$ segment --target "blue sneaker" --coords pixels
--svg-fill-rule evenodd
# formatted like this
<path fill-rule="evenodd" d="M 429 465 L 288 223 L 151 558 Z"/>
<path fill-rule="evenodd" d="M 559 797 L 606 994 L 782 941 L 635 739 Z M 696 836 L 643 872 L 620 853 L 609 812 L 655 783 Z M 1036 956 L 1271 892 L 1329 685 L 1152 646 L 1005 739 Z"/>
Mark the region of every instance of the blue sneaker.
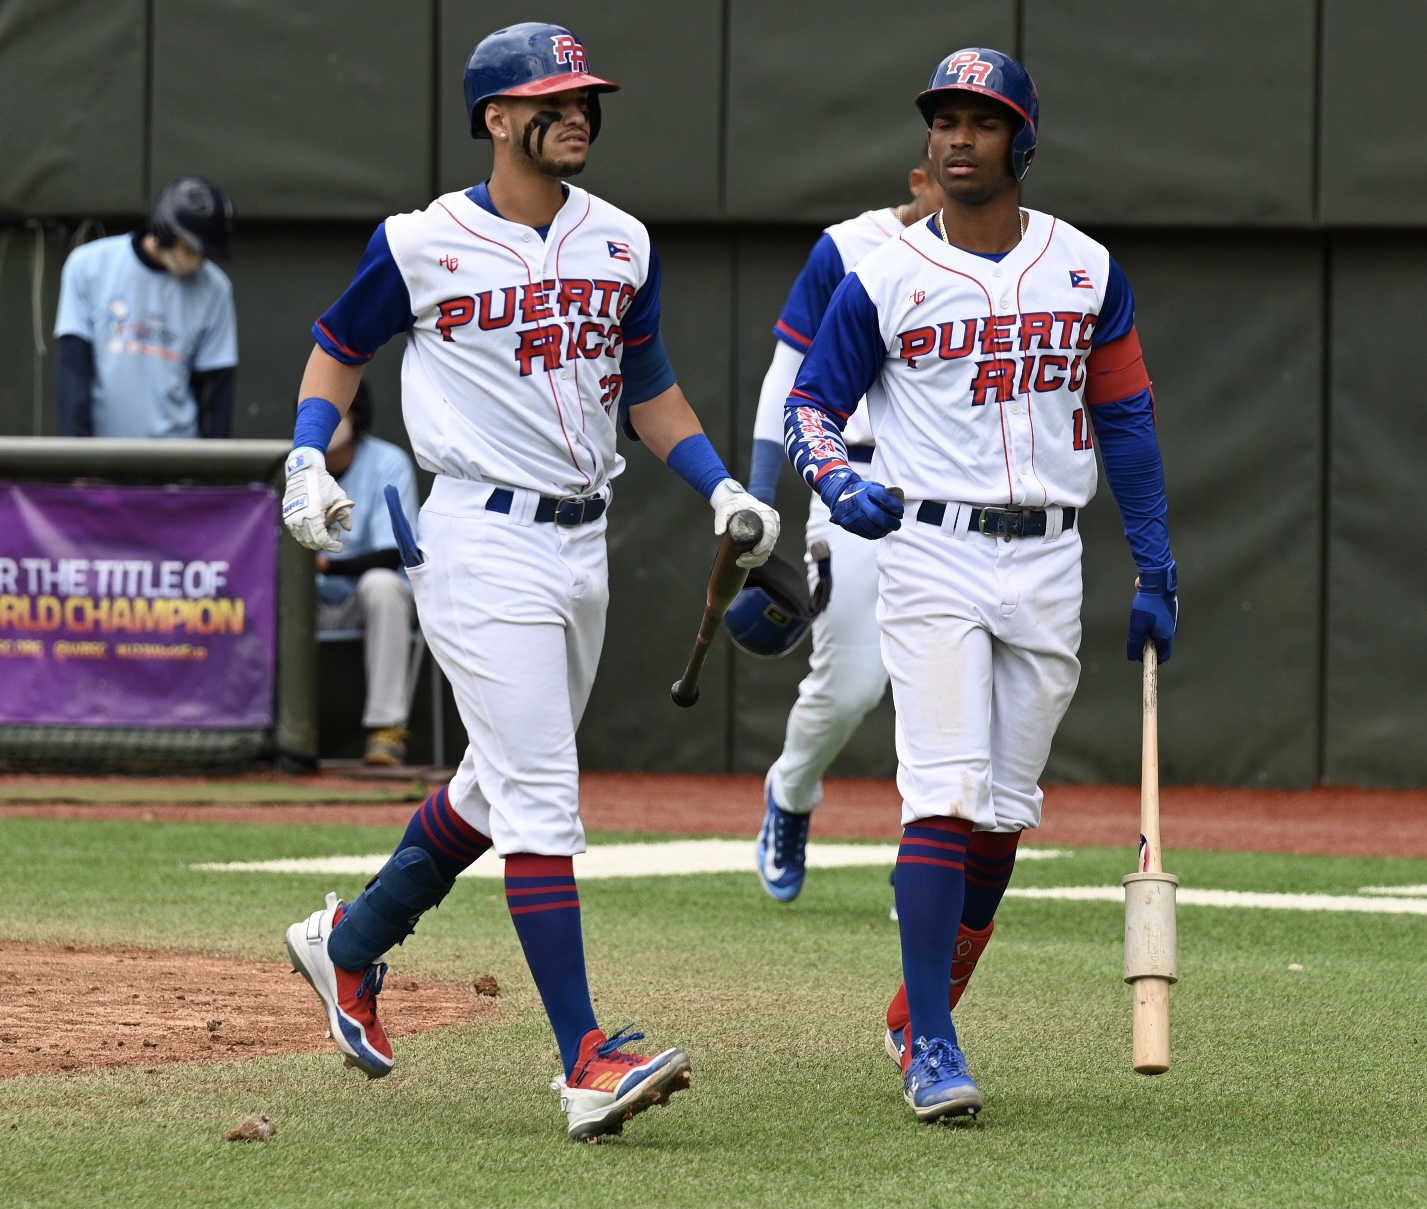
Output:
<path fill-rule="evenodd" d="M 905 1075 L 905 1099 L 920 1122 L 929 1123 L 949 1117 L 974 1116 L 983 1108 L 983 1099 L 980 1089 L 969 1073 L 964 1055 L 960 1047 L 940 1038 L 929 1040 L 919 1037 L 914 1044 L 914 1054 Z"/>
<path fill-rule="evenodd" d="M 770 781 L 766 789 L 766 810 L 764 822 L 758 839 L 757 862 L 759 876 L 765 890 L 777 901 L 788 902 L 796 898 L 802 889 L 806 873 L 806 847 L 811 815 L 791 813 L 780 808 L 774 800 Z"/>

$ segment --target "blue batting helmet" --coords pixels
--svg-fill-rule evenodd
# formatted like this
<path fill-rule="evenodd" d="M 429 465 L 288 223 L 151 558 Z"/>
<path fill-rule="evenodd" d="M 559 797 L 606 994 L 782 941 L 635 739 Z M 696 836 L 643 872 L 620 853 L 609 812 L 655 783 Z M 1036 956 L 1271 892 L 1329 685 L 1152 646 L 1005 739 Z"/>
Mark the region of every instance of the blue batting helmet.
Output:
<path fill-rule="evenodd" d="M 778 658 L 792 651 L 808 632 L 814 619 L 826 606 L 832 591 L 830 552 L 825 542 L 815 542 L 810 550 L 818 570 L 818 585 L 810 596 L 805 573 L 774 554 L 761 566 L 751 570 L 746 585 L 725 614 L 725 624 L 731 639 L 738 648 L 759 658 Z"/>
<path fill-rule="evenodd" d="M 586 51 L 579 39 L 565 27 L 529 21 L 495 31 L 480 42 L 470 56 L 464 74 L 464 90 L 473 138 L 490 138 L 484 116 L 486 102 L 500 96 L 539 97 L 580 88 L 589 89 L 590 141 L 598 135 L 601 119 L 598 94 L 618 90 L 618 85 L 590 74 Z"/>
<path fill-rule="evenodd" d="M 991 97 L 1012 109 L 1022 120 L 1022 126 L 1012 143 L 1012 169 L 1017 180 L 1023 179 L 1032 161 L 1036 147 L 1039 112 L 1036 87 L 1029 73 L 1017 60 L 999 51 L 985 48 L 966 48 L 950 54 L 938 65 L 925 90 L 918 94 L 916 103 L 930 127 L 937 102 L 946 92 L 970 91 Z"/>

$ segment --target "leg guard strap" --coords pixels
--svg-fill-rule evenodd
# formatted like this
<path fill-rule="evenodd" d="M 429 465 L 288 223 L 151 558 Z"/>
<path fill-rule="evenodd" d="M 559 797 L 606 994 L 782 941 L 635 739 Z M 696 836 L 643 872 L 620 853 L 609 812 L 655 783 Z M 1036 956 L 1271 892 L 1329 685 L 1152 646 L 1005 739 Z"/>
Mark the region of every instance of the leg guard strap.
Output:
<path fill-rule="evenodd" d="M 414 932 L 416 924 L 422 914 L 442 901 L 455 882 L 442 877 L 430 854 L 421 848 L 407 847 L 394 854 L 356 900 L 347 907 L 343 918 L 332 932 L 328 944 L 329 957 L 341 968 L 353 971 L 363 969 Z"/>

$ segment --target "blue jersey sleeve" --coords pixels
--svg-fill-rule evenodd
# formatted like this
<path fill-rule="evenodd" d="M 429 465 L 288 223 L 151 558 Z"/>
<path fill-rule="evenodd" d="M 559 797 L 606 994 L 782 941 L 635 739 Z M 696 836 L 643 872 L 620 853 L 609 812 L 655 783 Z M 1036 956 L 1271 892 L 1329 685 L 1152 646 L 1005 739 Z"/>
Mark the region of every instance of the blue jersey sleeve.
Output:
<path fill-rule="evenodd" d="M 777 338 L 802 353 L 809 348 L 822 323 L 831 299 L 846 275 L 846 269 L 837 246 L 828 234 L 824 233 L 818 240 L 794 284 L 774 329 Z"/>
<path fill-rule="evenodd" d="M 662 267 L 657 250 L 651 244 L 649 270 L 645 281 L 636 292 L 623 322 L 623 341 L 622 374 L 624 378 L 622 404 L 624 409 L 652 399 L 675 385 L 677 379 L 669 362 L 660 331 Z"/>
<path fill-rule="evenodd" d="M 812 405 L 829 414 L 841 429 L 880 372 L 888 352 L 881 336 L 878 313 L 856 272 L 845 276 L 834 293 L 818 331 L 800 367 L 788 406 Z"/>
<path fill-rule="evenodd" d="M 1135 301 L 1133 292 L 1124 273 L 1113 257 L 1109 262 L 1108 279 L 1097 322 L 1091 337 L 1091 348 L 1108 344 L 1127 335 L 1135 325 Z"/>
<path fill-rule="evenodd" d="M 342 296 L 320 317 L 311 331 L 316 341 L 331 357 L 348 364 L 363 364 L 369 361 L 378 349 L 396 334 L 410 330 L 415 322 L 408 289 L 391 252 L 383 223 L 376 229 L 358 266 L 354 279 Z"/>

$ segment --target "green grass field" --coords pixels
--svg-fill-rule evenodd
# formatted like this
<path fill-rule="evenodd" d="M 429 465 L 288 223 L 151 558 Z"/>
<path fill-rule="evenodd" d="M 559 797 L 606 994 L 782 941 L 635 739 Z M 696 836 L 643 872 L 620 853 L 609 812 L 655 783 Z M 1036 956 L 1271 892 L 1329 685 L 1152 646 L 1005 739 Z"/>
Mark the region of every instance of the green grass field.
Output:
<path fill-rule="evenodd" d="M 1129 1071 L 1129 990 L 1120 981 L 1123 909 L 1112 904 L 1010 900 L 957 1023 L 988 1108 L 975 1124 L 926 1128 L 913 1122 L 881 1044 L 881 1014 L 899 973 L 885 868 L 816 871 L 795 905 L 773 904 L 748 874 L 591 881 L 581 886 L 592 979 L 603 1024 L 640 1023 L 654 1047 L 681 1043 L 694 1058 L 694 1087 L 598 1148 L 568 1143 L 549 1080 L 559 1063 L 495 882 L 463 882 L 400 954 L 399 971 L 461 979 L 493 971 L 505 990 L 500 1011 L 474 1025 L 400 1041 L 397 1071 L 373 1084 L 342 1068 L 336 1054 L 0 1081 L 0 1202 L 7 1206 L 515 1206 L 758 1205 L 979 1206 L 1362 1206 L 1427 1204 L 1424 917 L 1180 908 L 1181 983 L 1174 992 L 1174 1070 L 1152 1081 Z M 380 829 L 0 819 L 0 934 L 11 938 L 153 945 L 278 959 L 284 926 L 318 906 L 325 890 L 353 895 L 363 879 L 191 872 L 190 863 L 381 852 L 398 833 Z M 1170 852 L 1166 864 L 1192 887 L 1350 893 L 1367 884 L 1427 883 L 1427 861 Z M 1117 885 L 1134 853 L 1087 848 L 1061 860 L 1022 864 L 1015 885 Z M 223 1133 L 249 1111 L 271 1113 L 280 1135 L 265 1145 L 230 1145 Z"/>

